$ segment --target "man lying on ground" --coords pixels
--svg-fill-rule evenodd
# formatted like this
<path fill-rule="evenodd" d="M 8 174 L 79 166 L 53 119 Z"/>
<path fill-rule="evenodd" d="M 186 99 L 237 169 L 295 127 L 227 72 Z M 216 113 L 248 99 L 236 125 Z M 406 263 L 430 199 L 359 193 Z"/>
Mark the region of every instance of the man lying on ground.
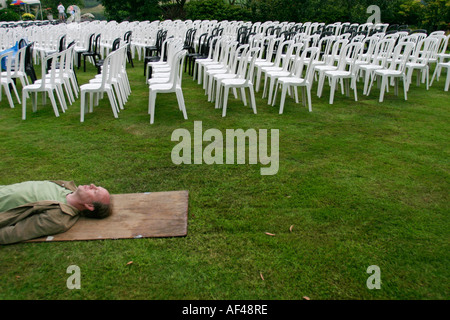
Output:
<path fill-rule="evenodd" d="M 35 238 L 64 232 L 71 228 L 81 216 L 99 219 L 105 218 L 111 215 L 110 194 L 106 189 L 93 184 L 77 186 L 73 181 L 28 181 L 20 183 L 0 186 L 0 244 L 10 244 Z"/>

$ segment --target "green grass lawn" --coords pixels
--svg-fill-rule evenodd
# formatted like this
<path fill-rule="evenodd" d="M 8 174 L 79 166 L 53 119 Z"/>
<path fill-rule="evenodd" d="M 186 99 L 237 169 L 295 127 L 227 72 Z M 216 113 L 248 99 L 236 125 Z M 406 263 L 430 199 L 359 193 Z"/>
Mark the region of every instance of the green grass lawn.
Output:
<path fill-rule="evenodd" d="M 418 88 L 413 80 L 407 101 L 389 91 L 383 103 L 378 102 L 378 89 L 374 88 L 370 97 L 362 96 L 362 83 L 359 84 L 359 102 L 337 93 L 333 105 L 328 105 L 329 89 L 327 85 L 321 99 L 316 96 L 316 84 L 313 89 L 313 113 L 289 99 L 282 116 L 257 93 L 258 115 L 239 101 L 231 98 L 226 118 L 208 102 L 201 87 L 186 74 L 183 87 L 189 120 L 184 120 L 177 106 L 175 94 L 158 94 L 154 125 L 149 125 L 148 104 L 148 88 L 144 80 L 142 62 L 135 60 L 135 68 L 127 68 L 133 91 L 124 109 L 115 120 L 106 97 L 80 124 L 79 99 L 57 119 L 50 105 L 39 105 L 37 113 L 32 113 L 30 99 L 26 121 L 21 120 L 21 106 L 11 109 L 4 94 L 0 106 L 0 184 L 43 179 L 69 179 L 79 184 L 94 183 L 106 187 L 113 193 L 182 190 L 189 190 L 188 236 L 179 238 L 141 239 L 17 244 L 0 247 L 0 299 L 301 299 L 304 295 L 314 299 L 449 299 L 449 93 L 443 91 L 444 78 L 427 91 L 423 83 Z M 210 165 L 204 164 L 176 165 L 171 162 L 171 150 L 178 143 L 171 140 L 172 131 L 183 127 L 193 133 L 194 121 L 202 121 L 203 131 L 213 127 L 225 134 L 226 129 L 279 129 L 279 172 L 275 175 L 261 176 L 261 164 Z M 69 290 L 66 285 L 69 265 L 78 265 L 81 271 L 81 289 Z M 370 265 L 380 266 L 381 289 L 369 290 L 365 284 L 370 275 L 366 271 Z M 96 72 L 90 65 L 87 72 L 77 71 L 80 84 L 86 83 Z"/>

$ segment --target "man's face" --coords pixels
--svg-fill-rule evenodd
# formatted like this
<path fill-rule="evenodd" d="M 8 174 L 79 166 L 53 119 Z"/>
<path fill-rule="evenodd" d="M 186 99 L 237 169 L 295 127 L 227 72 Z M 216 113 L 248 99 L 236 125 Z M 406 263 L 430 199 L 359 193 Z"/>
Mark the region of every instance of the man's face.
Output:
<path fill-rule="evenodd" d="M 78 186 L 77 190 L 75 192 L 81 201 L 86 204 L 91 204 L 94 202 L 100 202 L 105 204 L 109 204 L 110 200 L 110 194 L 105 188 L 96 186 L 93 184 L 89 184 L 91 185 L 84 185 Z"/>

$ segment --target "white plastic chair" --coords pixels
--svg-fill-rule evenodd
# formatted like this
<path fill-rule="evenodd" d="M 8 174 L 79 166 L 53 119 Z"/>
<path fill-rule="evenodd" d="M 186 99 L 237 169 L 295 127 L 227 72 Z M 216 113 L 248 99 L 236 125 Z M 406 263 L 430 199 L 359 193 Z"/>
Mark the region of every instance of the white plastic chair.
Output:
<path fill-rule="evenodd" d="M 401 42 L 395 47 L 392 59 L 388 68 L 384 68 L 379 70 L 374 70 L 374 75 L 371 80 L 367 93 L 369 96 L 375 77 L 381 77 L 381 84 L 379 102 L 383 102 L 385 92 L 388 88 L 389 84 L 389 79 L 395 79 L 395 89 L 394 93 L 398 96 L 398 80 L 401 78 L 403 82 L 404 92 L 404 97 L 407 101 L 407 92 L 408 88 L 407 79 L 405 72 L 406 64 L 415 46 L 415 42 Z"/>
<path fill-rule="evenodd" d="M 368 86 L 372 75 L 374 70 L 383 69 L 386 65 L 387 59 L 390 58 L 394 49 L 396 39 L 388 38 L 387 39 L 383 39 L 379 41 L 376 45 L 372 55 L 370 63 L 368 64 L 358 66 L 359 75 L 364 72 L 364 83 L 363 94 L 366 95 Z"/>
<path fill-rule="evenodd" d="M 276 54 L 276 48 L 275 46 L 281 42 L 283 38 L 281 37 L 276 38 L 275 36 L 271 36 L 267 37 L 266 41 L 268 41 L 265 59 L 255 61 L 255 69 L 256 75 L 255 92 L 259 92 L 261 76 L 261 68 L 265 66 L 273 66 L 274 64 L 273 59 Z"/>
<path fill-rule="evenodd" d="M 294 72 L 291 76 L 278 78 L 275 88 L 275 93 L 272 102 L 272 106 L 275 106 L 278 87 L 281 86 L 281 96 L 279 114 L 283 113 L 287 91 L 290 89 L 295 89 L 294 94 L 296 103 L 298 103 L 297 87 L 301 87 L 303 89 L 302 100 L 304 105 L 306 105 L 305 92 L 307 99 L 309 112 L 312 112 L 311 95 L 311 91 L 314 75 L 313 63 L 318 59 L 320 51 L 318 47 L 310 47 L 302 52 L 302 53 L 294 68 Z"/>
<path fill-rule="evenodd" d="M 245 105 L 247 105 L 245 94 L 245 88 L 249 88 L 251 106 L 255 114 L 257 113 L 254 92 L 253 82 L 254 64 L 260 50 L 260 47 L 255 47 L 247 51 L 251 59 L 249 64 L 245 63 L 240 63 L 240 69 L 236 78 L 224 79 L 217 83 L 216 96 L 217 102 L 222 102 L 222 117 L 226 116 L 228 97 L 230 88 L 239 88 L 241 92 L 241 97 Z M 249 61 L 244 57 L 241 59 L 244 61 Z M 223 96 L 221 93 L 223 90 Z"/>
<path fill-rule="evenodd" d="M 448 47 L 450 37 L 450 33 L 449 35 L 447 35 L 441 46 L 437 55 L 439 60 L 437 61 L 440 62 L 444 62 L 446 58 L 447 59 L 450 59 L 450 53 L 448 53 L 446 52 Z"/>
<path fill-rule="evenodd" d="M 66 60 L 63 69 L 59 69 L 63 71 L 63 76 L 67 86 L 72 88 L 71 93 L 72 91 L 72 97 L 73 99 L 75 95 L 76 98 L 78 98 L 79 88 L 78 83 L 74 69 L 74 58 L 75 54 L 74 47 L 72 46 L 67 49 L 66 50 Z"/>
<path fill-rule="evenodd" d="M 61 58 L 61 53 L 56 53 L 43 58 L 41 65 L 41 74 L 43 75 L 41 79 L 35 81 L 35 83 L 25 86 L 22 90 L 22 119 L 26 120 L 26 101 L 29 93 L 34 93 L 34 97 L 32 99 L 32 111 L 37 112 L 37 94 L 42 91 L 43 94 L 43 103 L 46 104 L 46 93 L 49 95 L 54 112 L 56 117 L 59 117 L 59 113 L 54 95 L 55 91 L 62 109 L 65 113 L 66 105 L 63 92 L 56 82 L 57 76 L 57 66 L 60 62 Z M 51 61 L 48 74 L 46 68 L 49 60 Z"/>
<path fill-rule="evenodd" d="M 128 43 L 118 48 L 114 53 L 112 63 L 108 64 L 109 71 L 108 80 L 114 90 L 117 103 L 120 110 L 123 110 L 126 103 L 129 95 L 131 91 L 126 70 L 126 59 L 127 49 Z M 102 81 L 102 74 L 94 76 L 96 77 L 88 82 L 92 83 L 98 83 Z"/>
<path fill-rule="evenodd" d="M 19 79 L 23 87 L 29 84 L 29 83 L 25 70 L 25 56 L 26 46 L 24 46 L 17 51 L 15 55 L 14 62 L 11 66 L 11 78 L 15 79 Z M 5 75 L 8 73 L 4 70 L 3 74 Z"/>
<path fill-rule="evenodd" d="M 152 73 L 152 77 L 146 80 L 148 85 L 160 83 L 167 83 L 170 81 L 170 77 L 174 67 L 177 53 L 182 52 L 183 45 L 181 41 L 172 41 L 167 43 L 167 56 L 165 61 L 150 62 L 155 70 Z M 173 38 L 170 39 L 173 40 Z"/>
<path fill-rule="evenodd" d="M 169 76 L 171 66 L 170 66 L 172 55 L 173 57 L 174 52 L 178 52 L 182 48 L 182 44 L 181 40 L 177 40 L 172 37 L 165 39 L 162 45 L 161 52 L 161 57 L 159 61 L 148 62 L 146 68 L 146 75 L 150 75 L 150 70 L 152 67 L 152 78 L 161 77 L 168 78 Z"/>
<path fill-rule="evenodd" d="M 357 91 L 356 80 L 355 63 L 358 56 L 361 52 L 362 46 L 362 42 L 351 42 L 341 51 L 340 60 L 339 58 L 337 69 L 325 71 L 322 75 L 323 79 L 319 79 L 319 89 L 321 93 L 323 88 L 322 88 L 325 77 L 329 78 L 330 82 L 330 93 L 329 104 L 333 104 L 334 98 L 334 94 L 336 90 L 336 84 L 338 80 L 341 80 L 342 90 L 344 94 L 344 89 L 342 83 L 345 79 L 345 91 L 348 97 L 349 95 L 349 88 L 350 82 L 354 92 L 354 98 L 357 102 Z"/>
<path fill-rule="evenodd" d="M 103 64 L 101 72 L 101 82 L 92 82 L 85 84 L 80 87 L 80 122 L 84 122 L 84 117 L 87 110 L 86 105 L 86 95 L 88 92 L 90 96 L 89 103 L 89 112 L 92 113 L 94 104 L 94 94 L 96 97 L 96 102 L 98 104 L 99 96 L 106 92 L 108 96 L 111 107 L 115 118 L 118 118 L 118 114 L 119 110 L 115 95 L 114 94 L 112 83 L 113 71 L 113 67 L 117 62 L 113 61 L 115 57 L 118 58 L 117 51 L 114 51 L 105 58 Z"/>
<path fill-rule="evenodd" d="M 328 58 L 331 54 L 332 48 L 333 48 L 333 44 L 336 40 L 336 36 L 325 36 L 319 40 L 318 46 L 319 50 L 319 54 L 318 58 L 314 60 L 313 66 L 321 64 L 325 64 Z"/>
<path fill-rule="evenodd" d="M 439 62 L 437 63 L 435 71 L 431 80 L 430 85 L 431 86 L 436 76 L 437 76 L 437 82 L 439 79 L 439 75 L 441 71 L 442 68 L 446 68 L 447 70 L 446 83 L 445 81 L 444 91 L 449 91 L 450 81 L 450 61 L 448 62 Z"/>
<path fill-rule="evenodd" d="M 450 34 L 446 36 L 440 44 L 437 54 L 436 53 L 436 69 L 438 69 L 437 75 L 436 72 L 433 76 L 433 80 L 435 75 L 436 73 L 437 78 L 438 81 L 440 75 L 440 71 L 442 69 L 437 67 L 438 63 L 442 63 L 446 62 L 447 59 L 450 59 L 450 53 L 447 53 L 448 43 L 449 45 Z"/>
<path fill-rule="evenodd" d="M 414 56 L 411 60 L 406 63 L 406 69 L 407 81 L 408 89 L 412 81 L 412 74 L 414 70 L 418 70 L 417 81 L 417 86 L 419 86 L 421 76 L 423 75 L 422 79 L 425 78 L 426 84 L 426 89 L 429 90 L 429 61 L 434 51 L 437 51 L 438 39 L 433 37 L 429 37 L 424 39 L 420 40 L 416 46 L 416 52 Z"/>
<path fill-rule="evenodd" d="M 249 61 L 245 58 L 240 60 L 239 57 L 247 57 L 248 52 L 249 48 L 249 44 L 243 44 L 245 45 L 240 45 L 237 49 L 235 53 L 235 57 L 233 58 L 233 62 L 228 71 L 226 72 L 214 74 L 209 79 L 211 83 L 208 88 L 209 90 L 209 96 L 208 101 L 213 102 L 215 101 L 215 108 L 218 109 L 219 107 L 219 101 L 213 97 L 217 96 L 217 84 L 224 79 L 229 79 L 238 77 L 238 71 L 243 65 L 247 65 Z M 237 94 L 234 95 L 237 97 Z"/>
<path fill-rule="evenodd" d="M 48 83 L 52 82 L 56 86 L 56 90 L 57 94 L 59 93 L 58 97 L 61 104 L 62 111 L 67 110 L 67 103 L 64 95 L 63 90 L 64 89 L 69 100 L 69 103 L 72 104 L 74 100 L 73 94 L 71 89 L 70 82 L 65 80 L 64 73 L 64 69 L 66 65 L 67 59 L 67 51 L 65 50 L 58 53 L 58 59 L 55 65 L 51 67 L 55 70 L 48 70 L 46 75 L 40 79 L 36 80 L 33 84 L 38 84 L 44 81 L 48 82 Z"/>
<path fill-rule="evenodd" d="M 198 80 L 198 84 L 201 84 L 203 79 L 203 73 L 202 73 L 204 64 L 205 65 L 215 63 L 217 62 L 219 58 L 220 48 L 222 43 L 221 38 L 222 37 L 215 37 L 210 40 L 210 45 L 208 55 L 208 57 L 203 59 L 196 59 L 195 61 L 193 74 L 193 78 L 194 80 L 196 76 Z"/>
<path fill-rule="evenodd" d="M 208 82 L 208 71 L 216 69 L 226 69 L 230 62 L 230 58 L 234 52 L 233 50 L 237 47 L 238 43 L 237 41 L 231 41 L 224 39 L 221 48 L 219 57 L 217 62 L 208 63 L 204 65 L 203 76 L 203 88 L 206 94 L 208 90 L 207 86 Z"/>
<path fill-rule="evenodd" d="M 169 81 L 165 83 L 155 83 L 149 85 L 149 102 L 148 111 L 150 115 L 150 124 L 154 124 L 155 105 L 156 101 L 156 97 L 158 93 L 176 93 L 179 108 L 182 112 L 185 120 L 187 119 L 187 115 L 181 84 L 182 86 L 182 68 L 187 51 L 183 50 L 175 54 L 174 58 L 174 62 L 175 62 L 171 71 Z"/>
<path fill-rule="evenodd" d="M 11 108 L 14 108 L 14 104 L 12 98 L 10 90 L 10 86 L 12 87 L 15 94 L 18 102 L 20 103 L 20 98 L 16 87 L 12 77 L 12 72 L 11 67 L 12 61 L 13 51 L 9 51 L 2 54 L 0 54 L 0 61 L 5 60 L 6 71 L 0 73 L 0 99 L 1 101 L 2 91 L 1 93 L 2 88 L 5 89 L 6 94 Z"/>
<path fill-rule="evenodd" d="M 292 74 L 295 63 L 299 57 L 303 44 L 304 43 L 292 43 L 287 50 L 286 54 L 284 58 L 283 68 L 280 70 L 267 70 L 265 73 L 265 78 L 268 85 L 268 103 L 270 106 L 272 99 L 274 86 L 277 78 L 290 76 Z"/>
<path fill-rule="evenodd" d="M 264 84 L 262 97 L 265 98 L 267 94 L 268 88 L 268 78 L 267 73 L 270 72 L 286 70 L 289 65 L 291 64 L 290 55 L 289 55 L 288 59 L 285 59 L 286 55 L 282 52 L 288 52 L 288 49 L 293 45 L 294 41 L 292 40 L 286 40 L 279 43 L 277 50 L 276 56 L 273 65 L 269 66 L 262 66 L 260 69 L 261 74 L 264 74 L 265 81 Z"/>
<path fill-rule="evenodd" d="M 236 70 L 236 66 L 239 59 L 239 57 L 242 53 L 243 46 L 242 45 L 238 48 L 238 41 L 234 41 L 229 44 L 229 48 L 228 59 L 224 65 L 220 66 L 219 65 L 212 67 L 207 67 L 205 71 L 205 79 L 204 84 L 206 87 L 206 93 L 208 97 L 208 101 L 211 102 L 213 101 L 213 92 L 215 84 L 214 77 L 220 77 L 220 75 L 230 74 L 234 74 Z"/>
<path fill-rule="evenodd" d="M 339 39 L 334 42 L 332 48 L 331 53 L 329 56 L 325 57 L 325 63 L 321 64 L 313 64 L 314 75 L 318 74 L 319 79 L 324 79 L 322 74 L 326 71 L 331 70 L 335 70 L 337 69 L 337 65 L 335 65 L 335 57 L 339 55 L 342 49 L 347 45 L 349 41 L 347 39 L 343 38 L 344 39 Z M 321 90 L 317 90 L 317 96 L 321 98 Z M 318 89 L 322 87 L 319 80 L 318 86 Z"/>

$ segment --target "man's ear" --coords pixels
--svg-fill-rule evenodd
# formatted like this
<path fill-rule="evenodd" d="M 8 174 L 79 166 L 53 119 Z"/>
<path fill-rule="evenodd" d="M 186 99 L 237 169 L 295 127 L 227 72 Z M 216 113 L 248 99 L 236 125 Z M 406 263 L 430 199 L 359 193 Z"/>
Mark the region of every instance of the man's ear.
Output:
<path fill-rule="evenodd" d="M 89 210 L 92 211 L 94 210 L 94 206 L 91 202 L 91 204 L 84 204 L 84 207 Z"/>

